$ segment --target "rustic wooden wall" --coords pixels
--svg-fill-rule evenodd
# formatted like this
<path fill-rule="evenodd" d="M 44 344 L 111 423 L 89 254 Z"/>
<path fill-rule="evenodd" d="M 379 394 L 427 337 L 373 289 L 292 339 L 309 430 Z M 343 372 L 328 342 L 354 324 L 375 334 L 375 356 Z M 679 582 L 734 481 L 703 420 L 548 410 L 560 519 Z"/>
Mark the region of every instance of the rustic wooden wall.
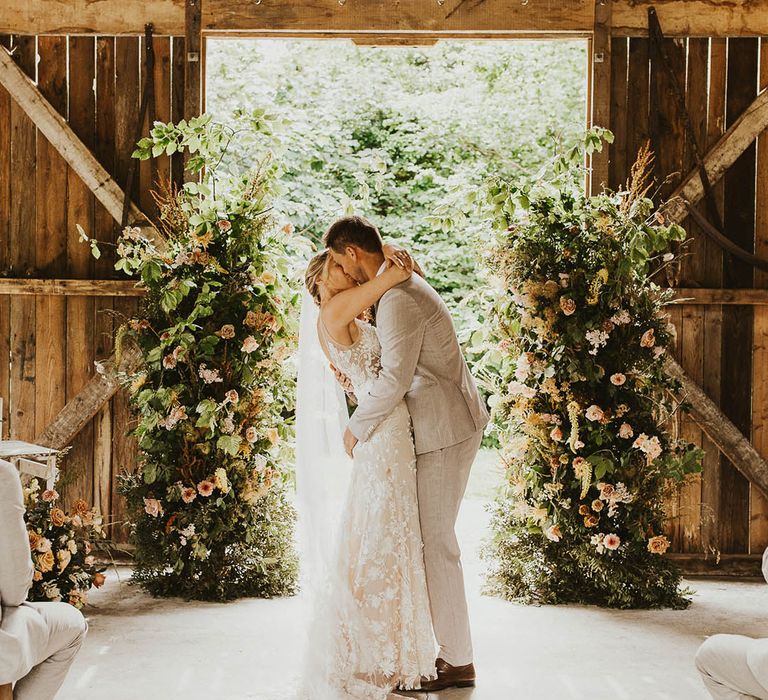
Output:
<path fill-rule="evenodd" d="M 0 87 L 0 205 L 0 277 L 114 280 L 122 275 L 114 271 L 114 246 L 102 245 L 102 257 L 95 261 L 86 245 L 79 242 L 75 224 L 80 224 L 92 236 L 107 243 L 115 241 L 119 227 L 5 91 Z M 5 397 L 6 425 L 9 436 L 32 441 L 94 374 L 94 361 L 111 355 L 113 330 L 120 319 L 135 312 L 136 297 L 0 295 L 0 396 Z M 49 100 L 120 185 L 124 186 L 137 126 L 143 65 L 144 38 L 101 36 L 3 36 L 0 41 L 13 50 L 15 59 Z M 124 519 L 124 500 L 115 494 L 116 477 L 121 470 L 134 470 L 137 457 L 135 441 L 126 435 L 132 424 L 124 392 L 120 391 L 77 436 L 63 465 L 62 490 L 67 502 L 80 496 L 117 520 Z M 158 37 L 154 41 L 155 58 L 156 118 L 165 121 L 182 118 L 184 38 Z M 140 167 L 132 195 L 147 213 L 151 211 L 149 168 Z M 182 178 L 179 156 L 159 162 L 159 176 Z"/>
<path fill-rule="evenodd" d="M 767 458 L 768 454 L 768 305 L 687 305 L 672 307 L 671 317 L 678 330 L 677 358 L 689 376 L 696 381 Z M 617 135 L 610 152 L 609 185 L 617 188 L 624 182 L 639 147 L 649 137 L 654 105 L 660 135 L 657 147 L 659 170 L 671 177 L 661 188 L 661 196 L 668 195 L 695 164 L 665 71 L 649 66 L 649 43 L 646 38 L 613 38 L 611 49 L 611 127 Z M 669 503 L 674 551 L 692 553 L 760 554 L 768 544 L 768 503 L 691 422 L 683 419 L 680 434 L 702 445 L 707 452 L 702 476 L 691 480 Z M 768 62 L 765 39 L 741 37 L 666 39 L 666 48 L 680 85 L 685 89 L 686 103 L 702 151 L 709 149 L 754 99 L 759 86 L 768 85 Z M 746 250 L 768 254 L 768 134 L 748 149 L 714 188 L 727 233 Z M 684 224 L 691 238 L 680 271 L 679 287 L 730 288 L 768 287 L 768 276 L 726 255 L 688 220 Z"/>

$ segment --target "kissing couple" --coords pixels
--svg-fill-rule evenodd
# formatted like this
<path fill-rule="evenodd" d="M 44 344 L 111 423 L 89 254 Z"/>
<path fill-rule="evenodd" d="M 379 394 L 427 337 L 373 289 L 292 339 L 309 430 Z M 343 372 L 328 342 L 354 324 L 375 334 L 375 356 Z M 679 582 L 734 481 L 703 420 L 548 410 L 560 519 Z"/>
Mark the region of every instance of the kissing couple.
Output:
<path fill-rule="evenodd" d="M 475 685 L 471 634 L 455 523 L 468 479 L 489 415 L 463 357 L 446 304 L 424 278 L 407 251 L 384 245 L 376 227 L 364 218 L 355 216 L 336 220 L 323 237 L 327 248 L 313 257 L 305 273 L 306 296 L 299 342 L 319 344 L 327 368 L 328 362 L 357 405 L 344 429 L 343 446 L 354 462 L 322 576 L 315 583 L 308 646 L 299 695 L 307 700 L 384 700 L 393 689 L 430 691 Z M 310 377 L 300 369 L 298 395 L 320 398 L 319 377 Z M 303 445 L 303 453 L 310 470 L 323 445 Z M 361 319 L 374 307 L 375 325 Z M 341 443 L 341 429 L 336 435 L 318 437 Z"/>

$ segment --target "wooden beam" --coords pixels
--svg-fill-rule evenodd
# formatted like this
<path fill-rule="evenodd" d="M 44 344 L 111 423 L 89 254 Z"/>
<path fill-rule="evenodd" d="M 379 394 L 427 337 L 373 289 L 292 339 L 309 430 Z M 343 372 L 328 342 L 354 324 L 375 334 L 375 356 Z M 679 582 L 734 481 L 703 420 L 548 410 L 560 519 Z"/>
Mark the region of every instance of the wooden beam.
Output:
<path fill-rule="evenodd" d="M 755 289 L 745 288 L 739 289 L 675 288 L 676 297 L 672 303 L 682 305 L 768 305 L 768 289 Z"/>
<path fill-rule="evenodd" d="M 307 0 L 303 2 L 281 2 L 277 0 L 206 0 L 202 20 L 202 31 L 207 32 L 268 32 L 278 36 L 281 32 L 308 33 L 322 31 L 343 34 L 372 32 L 455 33 L 474 31 L 504 34 L 553 32 L 586 34 L 592 32 L 594 17 L 594 0 L 560 0 L 556 3 L 531 0 L 527 2 L 447 0 L 443 3 L 421 0 L 350 0 L 342 4 L 337 0 Z M 20 3 L 0 3 L 0 33 L 45 34 L 61 34 L 142 35 L 145 23 L 152 22 L 156 35 L 185 35 L 185 0 L 132 0 L 130 13 L 122 0 L 27 0 Z"/>
<path fill-rule="evenodd" d="M 200 115 L 202 104 L 202 38 L 201 29 L 203 0 L 185 0 L 185 73 L 184 96 L 184 118 L 187 120 Z"/>
<path fill-rule="evenodd" d="M 590 42 L 591 54 L 589 58 L 589 65 L 591 72 L 588 83 L 591 90 L 589 102 L 590 110 L 587 121 L 591 126 L 610 127 L 611 123 L 611 28 L 612 0 L 597 0 L 595 7 L 595 20 L 593 36 Z M 590 158 L 590 165 L 588 191 L 593 195 L 599 193 L 608 183 L 610 145 L 606 143 L 601 151 L 593 153 Z"/>
<path fill-rule="evenodd" d="M 749 441 L 722 411 L 713 403 L 696 382 L 692 381 L 674 359 L 667 357 L 665 364 L 665 371 L 682 385 L 682 393 L 691 405 L 690 416 L 734 466 L 755 486 L 768 496 L 768 463 L 762 458 Z"/>
<path fill-rule="evenodd" d="M 711 37 L 760 36 L 768 34 L 768 0 L 736 0 L 732 2 L 723 2 L 723 0 L 615 0 L 613 18 L 614 36 L 648 36 L 648 21 L 647 12 L 649 7 L 655 7 L 666 37 Z"/>
<path fill-rule="evenodd" d="M 446 34 L 468 31 L 507 33 L 591 33 L 593 26 L 594 0 L 561 0 L 557 3 L 544 3 L 540 0 L 510 3 L 502 0 L 469 3 L 462 0 L 447 0 L 443 5 L 423 0 L 350 0 L 341 6 L 338 0 L 309 0 L 299 3 L 264 0 L 261 4 L 250 0 L 207 0 L 202 27 L 204 32 L 271 32 L 318 33 L 322 31 L 339 33 L 362 32 L 440 32 Z M 147 21 L 154 25 L 156 35 L 184 35 L 184 0 L 132 0 L 130 13 L 126 13 L 124 0 L 27 0 L 0 3 L 0 34 L 62 34 L 141 35 Z M 768 36 L 768 0 L 736 0 L 728 4 L 718 0 L 613 0 L 613 36 L 647 36 L 647 8 L 652 5 L 656 7 L 667 37 L 686 36 Z"/>
<path fill-rule="evenodd" d="M 0 48 L 0 83 L 11 95 L 20 107 L 32 121 L 40 132 L 60 154 L 93 193 L 97 199 L 117 222 L 121 221 L 124 194 L 119 186 L 90 151 L 75 134 L 67 122 L 41 94 L 33 82 L 14 61 L 6 49 Z M 141 227 L 147 236 L 159 240 L 160 237 L 153 225 L 135 205 L 131 204 L 129 224 Z"/>
<path fill-rule="evenodd" d="M 35 438 L 34 443 L 57 449 L 62 449 L 70 444 L 72 440 L 101 408 L 119 389 L 118 373 L 133 373 L 143 360 L 139 347 L 129 341 L 124 341 L 119 368 L 115 366 L 113 358 L 98 364 L 97 372 L 77 395 L 69 401 L 42 433 Z"/>
<path fill-rule="evenodd" d="M 739 157 L 768 126 L 768 89 L 764 89 L 746 110 L 725 133 L 704 158 L 704 163 L 711 182 L 716 183 Z M 661 207 L 661 211 L 668 220 L 680 222 L 689 215 L 685 202 L 694 203 L 703 198 L 703 186 L 698 171 L 694 169 L 671 195 L 668 201 Z"/>
<path fill-rule="evenodd" d="M 762 578 L 762 554 L 721 554 L 717 553 L 708 555 L 697 553 L 667 553 L 666 557 L 678 565 L 685 576 L 692 576 L 757 577 Z"/>
<path fill-rule="evenodd" d="M 0 295 L 73 296 L 104 296 L 108 297 L 121 296 L 141 296 L 145 295 L 145 290 L 137 286 L 137 282 L 128 280 L 55 279 L 7 278 L 0 278 Z"/>

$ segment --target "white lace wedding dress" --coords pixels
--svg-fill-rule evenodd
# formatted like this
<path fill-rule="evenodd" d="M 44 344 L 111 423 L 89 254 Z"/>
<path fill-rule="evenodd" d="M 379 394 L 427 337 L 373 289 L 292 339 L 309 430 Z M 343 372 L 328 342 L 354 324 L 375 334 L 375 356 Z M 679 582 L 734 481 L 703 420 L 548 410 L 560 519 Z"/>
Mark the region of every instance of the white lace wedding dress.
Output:
<path fill-rule="evenodd" d="M 405 402 L 401 401 L 367 441 L 356 446 L 352 474 L 340 522 L 335 551 L 313 603 L 308 652 L 299 695 L 307 700 L 384 700 L 393 687 L 415 688 L 421 676 L 434 677 L 435 646 L 426 585 L 418 511 L 416 469 L 410 417 Z M 381 350 L 375 328 L 358 320 L 359 338 L 351 347 L 341 346 L 321 331 L 334 365 L 350 378 L 357 396 L 362 396 L 379 371 Z"/>

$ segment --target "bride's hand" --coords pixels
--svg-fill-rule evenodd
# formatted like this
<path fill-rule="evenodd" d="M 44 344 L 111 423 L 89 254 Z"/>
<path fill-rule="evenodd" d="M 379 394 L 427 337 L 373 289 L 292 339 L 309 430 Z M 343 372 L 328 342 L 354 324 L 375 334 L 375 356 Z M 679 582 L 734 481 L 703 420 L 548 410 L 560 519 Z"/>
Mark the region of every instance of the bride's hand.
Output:
<path fill-rule="evenodd" d="M 413 263 L 412 258 L 406 249 L 389 244 L 384 244 L 382 247 L 382 251 L 386 261 L 390 265 L 395 265 L 403 268 L 410 261 L 411 266 Z"/>
<path fill-rule="evenodd" d="M 414 269 L 414 262 L 410 255 L 405 251 L 399 251 L 396 261 L 390 263 L 385 273 L 393 277 L 397 284 L 410 278 Z"/>

